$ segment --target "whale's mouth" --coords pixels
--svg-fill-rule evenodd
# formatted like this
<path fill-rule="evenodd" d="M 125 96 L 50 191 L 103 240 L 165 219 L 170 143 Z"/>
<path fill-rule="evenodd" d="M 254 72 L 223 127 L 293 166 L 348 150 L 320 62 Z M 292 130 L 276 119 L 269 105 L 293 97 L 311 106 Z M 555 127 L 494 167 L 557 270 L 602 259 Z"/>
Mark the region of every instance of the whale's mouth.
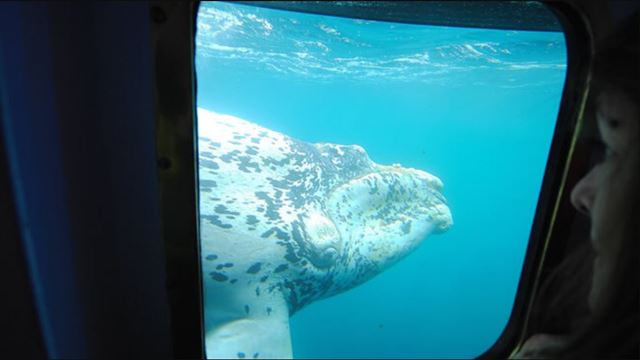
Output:
<path fill-rule="evenodd" d="M 338 186 L 329 194 L 326 204 L 327 212 L 343 237 L 348 236 L 350 240 L 366 245 L 359 250 L 366 252 L 369 258 L 398 258 L 412 250 L 431 233 L 442 233 L 453 225 L 451 213 L 446 200 L 441 192 L 443 185 L 440 179 L 423 171 L 394 165 L 390 166 L 376 165 L 376 171 L 351 180 Z"/>
<path fill-rule="evenodd" d="M 409 168 L 404 168 L 397 165 L 388 166 L 382 165 L 376 165 L 376 172 L 372 172 L 351 180 L 336 187 L 329 194 L 327 204 L 329 215 L 335 223 L 348 221 L 356 216 L 365 216 L 382 224 L 388 224 L 402 220 L 405 222 L 410 220 L 427 221 L 432 224 L 434 232 L 444 232 L 452 226 L 453 222 L 450 210 L 446 199 L 442 193 L 443 185 L 442 181 L 437 177 L 420 170 Z"/>

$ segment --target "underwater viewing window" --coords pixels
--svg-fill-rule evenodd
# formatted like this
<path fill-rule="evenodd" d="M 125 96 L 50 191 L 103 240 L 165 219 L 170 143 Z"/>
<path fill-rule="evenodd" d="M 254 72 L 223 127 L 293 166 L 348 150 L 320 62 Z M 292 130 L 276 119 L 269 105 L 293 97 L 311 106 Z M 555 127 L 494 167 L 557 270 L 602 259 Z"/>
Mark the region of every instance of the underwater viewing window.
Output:
<path fill-rule="evenodd" d="M 567 68 L 566 38 L 552 12 L 536 1 L 512 5 L 522 9 L 520 27 L 513 27 L 499 13 L 485 13 L 460 26 L 448 12 L 466 8 L 459 2 L 335 2 L 333 16 L 325 13 L 323 2 L 201 2 L 197 16 L 196 51 L 199 202 L 205 350 L 207 357 L 232 358 L 466 358 L 480 356 L 496 342 L 509 320 L 516 295 L 556 125 Z"/>

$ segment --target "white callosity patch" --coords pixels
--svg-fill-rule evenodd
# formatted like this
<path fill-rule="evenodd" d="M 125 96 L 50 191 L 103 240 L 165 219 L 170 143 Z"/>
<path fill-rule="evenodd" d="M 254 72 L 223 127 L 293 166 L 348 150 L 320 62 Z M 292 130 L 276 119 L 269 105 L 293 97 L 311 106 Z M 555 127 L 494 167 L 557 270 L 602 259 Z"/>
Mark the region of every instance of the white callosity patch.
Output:
<path fill-rule="evenodd" d="M 387 166 L 374 163 L 360 145 L 309 144 L 236 117 L 221 114 L 198 108 L 201 252 L 204 278 L 205 319 L 207 355 L 215 357 L 253 357 L 287 357 L 291 355 L 288 317 L 309 303 L 349 289 L 374 276 L 407 254 L 432 232 L 443 232 L 452 225 L 451 214 L 441 193 L 442 183 L 438 178 L 425 172 L 396 165 Z"/>
<path fill-rule="evenodd" d="M 342 241 L 351 245 L 346 272 L 357 272 L 359 268 L 370 268 L 371 273 L 362 273 L 362 277 L 352 279 L 352 284 L 364 281 L 396 262 L 409 253 L 431 232 L 437 233 L 446 231 L 452 224 L 452 217 L 446 202 L 440 193 L 443 184 L 437 177 L 415 169 L 379 166 L 379 171 L 353 180 L 338 187 L 329 195 L 327 203 L 329 214 L 339 226 L 341 233 L 347 238 Z"/>

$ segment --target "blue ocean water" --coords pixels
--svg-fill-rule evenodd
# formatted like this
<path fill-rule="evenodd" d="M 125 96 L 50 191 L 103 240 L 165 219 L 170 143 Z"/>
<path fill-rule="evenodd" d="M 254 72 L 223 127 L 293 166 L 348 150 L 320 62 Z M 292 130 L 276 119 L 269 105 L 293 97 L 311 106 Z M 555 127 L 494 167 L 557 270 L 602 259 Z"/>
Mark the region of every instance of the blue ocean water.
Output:
<path fill-rule="evenodd" d="M 215 2 L 201 4 L 196 38 L 197 106 L 221 113 L 230 114 L 304 141 L 362 145 L 373 161 L 383 164 L 398 163 L 434 174 L 445 183 L 444 191 L 453 215 L 454 225 L 446 234 L 430 236 L 416 251 L 377 277 L 345 293 L 309 305 L 291 318 L 294 357 L 303 358 L 387 357 L 398 358 L 469 358 L 483 353 L 496 341 L 510 316 L 557 115 L 566 69 L 566 51 L 563 33 L 495 30 L 414 25 L 321 16 Z"/>

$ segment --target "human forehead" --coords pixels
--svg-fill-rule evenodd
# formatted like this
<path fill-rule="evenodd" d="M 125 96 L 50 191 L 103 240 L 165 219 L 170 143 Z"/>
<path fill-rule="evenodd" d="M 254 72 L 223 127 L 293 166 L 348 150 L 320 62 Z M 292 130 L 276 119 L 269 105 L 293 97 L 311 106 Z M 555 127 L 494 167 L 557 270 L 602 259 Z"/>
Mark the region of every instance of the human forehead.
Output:
<path fill-rule="evenodd" d="M 605 92 L 599 98 L 596 116 L 599 131 L 603 141 L 614 150 L 620 151 L 628 146 L 633 141 L 638 141 L 639 126 L 640 120 L 639 116 L 640 114 L 639 104 L 633 102 L 629 96 L 621 92 Z"/>

